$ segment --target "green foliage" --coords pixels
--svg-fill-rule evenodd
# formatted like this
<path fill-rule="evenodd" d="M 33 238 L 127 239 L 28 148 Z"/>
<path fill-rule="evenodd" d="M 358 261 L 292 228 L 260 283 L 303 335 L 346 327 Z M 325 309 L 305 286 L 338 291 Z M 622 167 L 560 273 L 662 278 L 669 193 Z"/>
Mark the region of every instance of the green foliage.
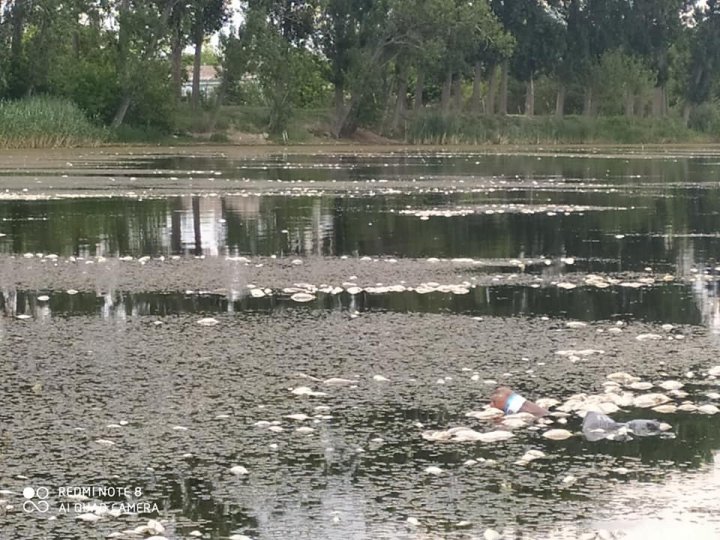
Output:
<path fill-rule="evenodd" d="M 706 102 L 693 109 L 689 116 L 688 127 L 698 131 L 712 136 L 716 138 L 720 138 L 720 103 L 716 102 Z"/>
<path fill-rule="evenodd" d="M 134 67 L 131 72 L 132 76 L 129 83 L 129 90 L 131 97 L 131 104 L 127 114 L 127 122 L 136 126 L 152 127 L 168 132 L 173 129 L 173 113 L 176 107 L 176 102 L 172 98 L 172 85 L 169 72 L 170 67 L 162 58 L 143 61 L 140 66 Z"/>
<path fill-rule="evenodd" d="M 406 141 L 417 144 L 571 144 L 595 143 L 628 144 L 684 142 L 703 140 L 698 134 L 684 127 L 679 120 L 665 119 L 646 119 L 628 118 L 619 116 L 592 118 L 577 116 L 556 117 L 492 116 L 448 115 L 431 109 L 413 116 L 407 126 Z"/>
<path fill-rule="evenodd" d="M 655 83 L 655 74 L 640 58 L 626 54 L 620 50 L 614 50 L 604 54 L 593 70 L 592 77 L 596 94 L 600 99 L 599 113 L 607 115 L 618 115 L 622 113 L 625 106 L 630 107 L 629 99 L 633 101 L 633 109 L 637 108 L 641 113 L 650 97 Z"/>
<path fill-rule="evenodd" d="M 49 97 L 35 97 L 17 101 L 8 101 L 0 102 L 0 147 L 12 148 L 21 147 L 39 148 L 90 145 L 98 145 L 105 137 L 105 132 L 90 123 L 81 110 L 74 104 L 66 100 Z"/>

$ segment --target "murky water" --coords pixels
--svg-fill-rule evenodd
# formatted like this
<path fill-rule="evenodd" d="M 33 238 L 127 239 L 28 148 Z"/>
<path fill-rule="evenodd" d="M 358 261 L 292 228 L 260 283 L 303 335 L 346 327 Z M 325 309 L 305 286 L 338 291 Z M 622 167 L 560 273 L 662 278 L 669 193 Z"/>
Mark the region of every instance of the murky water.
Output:
<path fill-rule="evenodd" d="M 0 159 L 0 396 L 0 538 L 137 538 L 154 534 L 172 538 L 481 538 L 492 529 L 509 538 L 594 538 L 598 532 L 620 538 L 673 538 L 679 529 L 700 539 L 720 536 L 717 416 L 692 411 L 665 413 L 623 405 L 613 418 L 655 417 L 672 424 L 671 438 L 589 443 L 578 434 L 582 419 L 574 413 L 553 425 L 576 433 L 567 441 L 544 439 L 545 426 L 518 427 L 510 440 L 496 443 L 442 443 L 423 440 L 422 431 L 465 425 L 482 432 L 497 428 L 464 415 L 482 408 L 496 383 L 508 383 L 530 398 L 605 395 L 607 374 L 624 371 L 654 385 L 645 391 L 626 386 L 622 391 L 665 393 L 673 403 L 720 404 L 716 366 L 719 346 L 720 155 L 711 151 L 499 154 L 460 153 L 272 154 L 247 156 L 226 152 L 101 153 Z M 63 487 L 130 487 L 130 493 L 92 491 L 87 499 L 68 497 Z M 547 456 L 522 466 L 516 462 L 530 448 Z M 679 380 L 686 395 L 670 394 L 658 384 Z M 319 395 L 294 395 L 299 386 Z"/>

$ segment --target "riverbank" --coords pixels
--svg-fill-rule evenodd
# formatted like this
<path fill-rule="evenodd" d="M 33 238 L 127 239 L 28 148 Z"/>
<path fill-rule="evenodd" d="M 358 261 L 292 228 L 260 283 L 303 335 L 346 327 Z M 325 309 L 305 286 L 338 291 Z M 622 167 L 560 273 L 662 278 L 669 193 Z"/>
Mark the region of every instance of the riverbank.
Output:
<path fill-rule="evenodd" d="M 579 145 L 628 144 L 699 144 L 720 143 L 720 133 L 714 125 L 705 126 L 702 130 L 687 128 L 679 117 L 650 118 L 615 116 L 591 117 L 569 115 L 562 116 L 484 115 L 467 113 L 445 113 L 433 108 L 408 113 L 396 127 L 391 128 L 385 123 L 360 127 L 349 138 L 338 140 L 331 136 L 332 115 L 325 109 L 296 111 L 287 130 L 280 134 L 267 134 L 267 110 L 260 107 L 225 106 L 218 110 L 192 111 L 186 108 L 178 109 L 170 123 L 171 131 L 163 131 L 156 128 L 124 125 L 112 130 L 94 125 L 72 102 L 41 97 L 15 102 L 0 103 L 0 149 L 15 148 L 80 148 L 102 145 L 187 145 L 210 144 L 256 146 L 281 144 L 285 146 L 306 145 L 407 145 L 415 148 L 429 145 L 485 147 L 516 145 L 529 146 L 570 144 Z"/>

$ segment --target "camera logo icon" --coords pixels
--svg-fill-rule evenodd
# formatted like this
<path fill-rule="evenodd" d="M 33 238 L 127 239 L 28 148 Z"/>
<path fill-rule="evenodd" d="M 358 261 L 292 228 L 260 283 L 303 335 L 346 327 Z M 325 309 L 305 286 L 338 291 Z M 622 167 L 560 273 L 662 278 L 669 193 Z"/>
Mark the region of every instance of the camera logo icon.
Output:
<path fill-rule="evenodd" d="M 23 510 L 27 513 L 32 513 L 36 512 L 41 513 L 45 513 L 49 511 L 50 506 L 47 500 L 49 497 L 49 488 L 42 486 L 37 488 L 29 487 L 25 487 L 23 490 L 23 496 L 25 500 L 23 503 Z"/>

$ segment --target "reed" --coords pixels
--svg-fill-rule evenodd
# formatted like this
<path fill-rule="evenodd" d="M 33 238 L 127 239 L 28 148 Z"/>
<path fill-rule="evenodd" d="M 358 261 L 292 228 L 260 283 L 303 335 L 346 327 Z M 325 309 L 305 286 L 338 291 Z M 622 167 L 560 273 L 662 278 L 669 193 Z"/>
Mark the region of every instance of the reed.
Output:
<path fill-rule="evenodd" d="M 406 124 L 405 138 L 407 142 L 415 144 L 580 144 L 584 143 L 607 144 L 628 144 L 705 142 L 713 139 L 713 135 L 686 128 L 679 119 L 669 118 L 654 119 L 650 118 L 600 117 L 567 116 L 562 118 L 551 116 L 526 117 L 522 116 L 490 116 L 463 114 L 443 114 L 439 111 L 429 110 L 413 115 Z"/>
<path fill-rule="evenodd" d="M 103 142 L 106 136 L 105 130 L 94 126 L 77 106 L 70 101 L 52 97 L 38 96 L 15 101 L 0 102 L 0 148 L 41 148 L 87 146 L 95 146 Z"/>

